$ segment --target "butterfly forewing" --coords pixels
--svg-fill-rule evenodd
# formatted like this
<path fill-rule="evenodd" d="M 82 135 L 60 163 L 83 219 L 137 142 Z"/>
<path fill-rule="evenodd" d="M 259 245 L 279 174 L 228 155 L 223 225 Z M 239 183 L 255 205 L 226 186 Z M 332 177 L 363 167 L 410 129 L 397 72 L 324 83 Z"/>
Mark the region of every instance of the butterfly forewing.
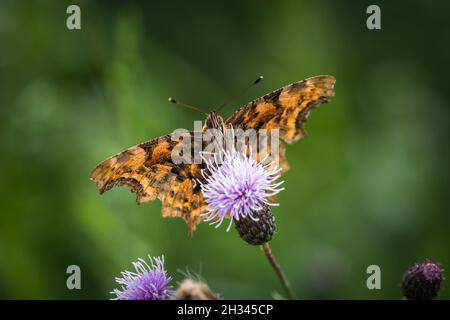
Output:
<path fill-rule="evenodd" d="M 334 88 L 335 78 L 331 76 L 326 75 L 324 76 L 317 76 L 291 84 L 274 91 L 248 103 L 233 114 L 226 122 L 234 127 L 239 127 L 245 129 L 280 129 L 280 137 L 286 142 L 290 144 L 295 142 L 304 136 L 304 125 L 310 111 L 315 107 L 322 103 L 327 102 L 334 96 Z"/>

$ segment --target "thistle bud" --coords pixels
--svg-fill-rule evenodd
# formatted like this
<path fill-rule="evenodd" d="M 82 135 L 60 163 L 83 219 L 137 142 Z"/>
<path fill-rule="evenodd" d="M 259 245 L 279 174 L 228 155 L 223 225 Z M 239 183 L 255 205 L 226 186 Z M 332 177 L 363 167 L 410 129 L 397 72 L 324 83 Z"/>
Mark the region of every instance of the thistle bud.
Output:
<path fill-rule="evenodd" d="M 235 220 L 235 225 L 240 237 L 248 243 L 254 245 L 261 245 L 271 240 L 275 232 L 276 228 L 275 219 L 270 209 L 267 205 L 263 205 L 261 209 L 254 212 L 253 211 L 253 215 L 242 216 Z"/>
<path fill-rule="evenodd" d="M 408 269 L 403 278 L 402 287 L 402 292 L 405 298 L 409 300 L 432 300 L 437 296 L 444 278 L 443 275 L 443 269 L 441 269 L 441 265 L 430 260 L 425 260 L 424 262 L 418 263 Z"/>

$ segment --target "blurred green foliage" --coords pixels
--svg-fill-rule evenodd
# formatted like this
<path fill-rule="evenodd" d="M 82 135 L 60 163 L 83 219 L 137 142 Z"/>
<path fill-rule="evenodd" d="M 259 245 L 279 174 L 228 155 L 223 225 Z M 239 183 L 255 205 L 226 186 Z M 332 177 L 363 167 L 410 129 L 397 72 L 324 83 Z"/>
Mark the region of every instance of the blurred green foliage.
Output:
<path fill-rule="evenodd" d="M 199 271 L 212 287 L 226 298 L 270 298 L 273 291 L 284 293 L 261 251 L 240 241 L 235 230 L 215 229 L 203 223 L 192 240 L 187 237 L 185 223 L 180 219 L 161 219 L 159 202 L 138 206 L 127 188 L 117 188 L 100 197 L 88 174 L 99 161 L 132 145 L 183 127 L 189 129 L 204 116 L 165 102 L 169 95 L 210 110 L 227 98 L 229 94 L 263 73 L 265 80 L 221 112 L 226 117 L 239 105 L 288 83 L 321 74 L 333 74 L 337 79 L 335 100 L 313 112 L 307 125 L 308 137 L 286 149 L 292 169 L 285 175 L 286 189 L 279 197 L 280 207 L 274 209 L 279 229 L 271 245 L 300 298 L 399 299 L 401 275 L 413 262 L 429 258 L 450 267 L 449 162 L 449 56 L 449 3 L 376 1 L 382 11 L 382 31 L 369 31 L 366 27 L 368 1 L 169 1 L 165 2 L 103 1 L 74 1 L 82 10 L 82 30 L 70 32 L 66 27 L 66 8 L 73 1 L 0 1 L 0 298 L 106 299 L 115 285 L 114 278 L 140 256 L 165 254 L 168 271 L 180 280 L 177 268 Z M 366 287 L 366 268 L 373 263 L 382 268 L 382 290 L 369 291 Z M 75 263 L 82 269 L 82 291 L 66 289 L 66 268 Z M 440 298 L 450 298 L 450 291 L 444 289 Z"/>

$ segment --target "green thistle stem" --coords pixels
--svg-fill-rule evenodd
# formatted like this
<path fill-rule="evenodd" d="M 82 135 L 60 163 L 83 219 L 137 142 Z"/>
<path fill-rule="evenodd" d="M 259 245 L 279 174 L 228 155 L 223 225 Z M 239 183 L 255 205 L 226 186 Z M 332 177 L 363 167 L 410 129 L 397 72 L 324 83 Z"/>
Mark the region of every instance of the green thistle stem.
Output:
<path fill-rule="evenodd" d="M 262 250 L 266 256 L 275 272 L 276 273 L 286 292 L 289 299 L 291 300 L 295 300 L 297 299 L 290 285 L 290 283 L 286 276 L 283 272 L 279 264 L 272 253 L 271 249 L 268 242 L 265 243 L 260 246 Z"/>

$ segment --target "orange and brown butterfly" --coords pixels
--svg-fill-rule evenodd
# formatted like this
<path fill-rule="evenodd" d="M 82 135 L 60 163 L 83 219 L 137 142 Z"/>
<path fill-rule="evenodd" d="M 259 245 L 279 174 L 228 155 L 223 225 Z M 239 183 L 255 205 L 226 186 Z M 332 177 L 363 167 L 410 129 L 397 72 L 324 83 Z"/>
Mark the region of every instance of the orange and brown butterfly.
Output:
<path fill-rule="evenodd" d="M 201 189 L 197 181 L 204 179 L 200 171 L 206 166 L 202 164 L 175 164 L 172 160 L 172 151 L 180 141 L 173 141 L 170 134 L 136 145 L 105 160 L 92 171 L 90 178 L 95 181 L 98 188 L 103 193 L 115 186 L 127 186 L 137 194 L 137 204 L 152 201 L 157 198 L 162 201 L 162 217 L 182 217 L 188 225 L 188 232 L 191 236 L 198 225 L 203 219 L 202 213 L 206 212 L 207 208 Z M 209 113 L 201 131 L 213 128 L 221 129 L 225 126 L 244 129 L 265 129 L 270 130 L 279 129 L 279 136 L 285 143 L 292 144 L 304 136 L 304 125 L 311 110 L 322 103 L 328 102 L 334 95 L 335 77 L 326 75 L 310 78 L 288 85 L 263 96 L 238 109 L 226 122 L 221 116 L 214 112 Z M 280 148 L 280 165 L 285 172 L 288 168 L 284 155 L 284 147 Z M 194 133 L 190 132 L 192 139 L 194 141 Z"/>

